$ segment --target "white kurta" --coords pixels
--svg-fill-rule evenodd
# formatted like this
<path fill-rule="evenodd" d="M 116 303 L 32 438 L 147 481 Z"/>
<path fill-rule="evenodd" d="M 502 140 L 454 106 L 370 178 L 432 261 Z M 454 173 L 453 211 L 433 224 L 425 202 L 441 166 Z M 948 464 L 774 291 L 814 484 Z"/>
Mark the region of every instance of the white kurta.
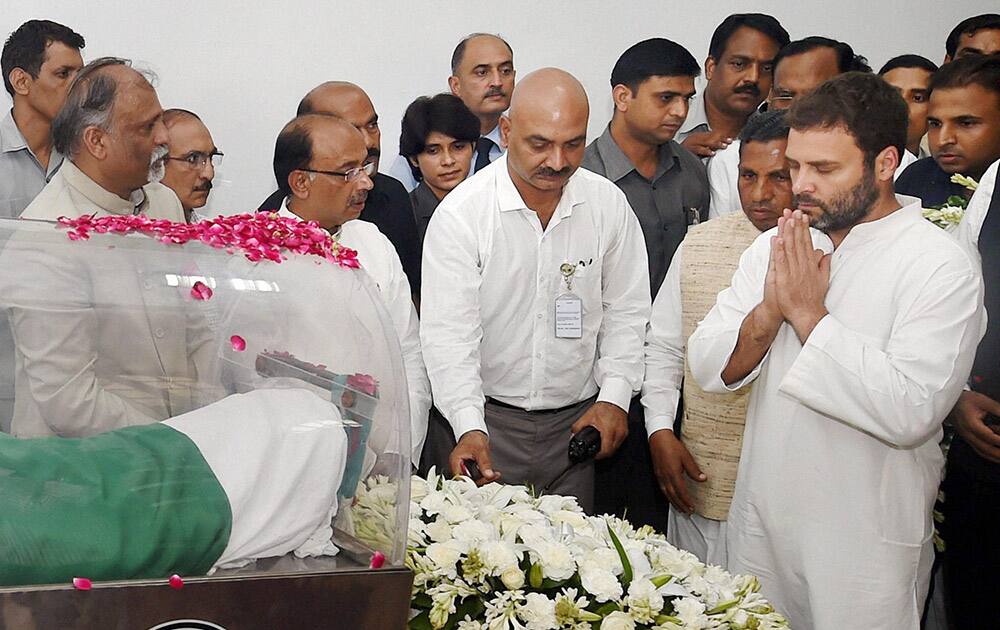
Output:
<path fill-rule="evenodd" d="M 979 268 L 946 233 L 921 218 L 919 199 L 899 196 L 903 208 L 882 219 L 854 227 L 832 256 L 830 287 L 825 304 L 829 314 L 818 323 L 803 347 L 791 326 L 785 322 L 762 362 L 732 390 L 754 379 L 736 489 L 728 520 L 729 570 L 760 576 L 764 594 L 789 618 L 792 627 L 825 630 L 848 627 L 894 630 L 918 627 L 931 566 L 932 507 L 942 472 L 942 421 L 959 396 L 985 326 Z M 733 352 L 744 317 L 762 300 L 772 231 L 761 236 L 744 254 L 732 284 L 688 341 L 689 363 L 696 380 L 707 391 L 726 391 L 720 375 Z M 825 234 L 812 230 L 814 245 L 830 253 L 833 244 Z"/>
<path fill-rule="evenodd" d="M 419 338 L 419 322 L 411 297 L 410 285 L 392 243 L 372 223 L 356 220 L 345 223 L 337 234 L 338 242 L 358 252 L 358 260 L 377 288 L 399 338 L 409 395 L 411 442 L 411 461 L 417 466 L 426 435 L 431 398 L 430 385 L 424 365 Z M 278 215 L 299 219 L 283 202 Z"/>

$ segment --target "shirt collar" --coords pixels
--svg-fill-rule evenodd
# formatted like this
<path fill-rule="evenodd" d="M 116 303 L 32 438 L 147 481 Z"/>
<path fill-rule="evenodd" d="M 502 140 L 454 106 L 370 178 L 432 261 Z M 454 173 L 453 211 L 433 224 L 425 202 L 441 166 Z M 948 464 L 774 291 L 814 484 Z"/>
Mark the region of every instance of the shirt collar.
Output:
<path fill-rule="evenodd" d="M 896 194 L 895 198 L 901 207 L 895 211 L 877 220 L 860 223 L 852 227 L 841 246 L 849 240 L 853 243 L 862 242 L 885 235 L 891 238 L 900 231 L 905 223 L 915 221 L 924 221 L 922 214 L 922 203 L 920 199 L 915 197 Z"/>
<path fill-rule="evenodd" d="M 0 151 L 5 152 L 11 152 L 26 149 L 28 148 L 27 142 L 23 135 L 18 128 L 13 117 L 13 112 L 12 108 L 0 122 Z"/>
<path fill-rule="evenodd" d="M 288 208 L 288 199 L 286 196 L 282 201 L 281 205 L 276 212 L 280 217 L 293 219 L 297 221 L 304 221 L 306 220 L 296 214 Z M 339 239 L 344 226 L 342 225 L 334 232 L 329 232 L 335 239 Z"/>
<path fill-rule="evenodd" d="M 498 123 L 492 130 L 483 136 L 489 139 L 495 143 L 497 147 L 501 147 L 501 137 L 500 126 Z"/>
<path fill-rule="evenodd" d="M 137 189 L 131 193 L 129 201 L 105 189 L 83 172 L 70 160 L 65 160 L 60 172 L 68 184 L 101 209 L 111 214 L 124 215 L 141 213 L 147 204 L 147 196 L 143 188 Z"/>
<path fill-rule="evenodd" d="M 636 169 L 635 167 L 617 144 L 612 136 L 609 125 L 597 140 L 597 148 L 603 162 L 607 179 L 616 182 Z M 657 168 L 652 181 L 656 181 L 665 172 L 674 166 L 677 160 L 672 146 L 672 142 L 668 141 L 660 146 L 658 152 Z"/>
<path fill-rule="evenodd" d="M 531 210 L 523 200 L 513 182 L 507 167 L 507 154 L 505 153 L 487 167 L 494 169 L 499 210 L 503 212 L 512 211 Z M 578 196 L 576 182 L 579 174 L 575 172 L 569 179 L 563 189 L 556 211 L 553 216 L 570 216 L 573 207 L 585 201 Z"/>

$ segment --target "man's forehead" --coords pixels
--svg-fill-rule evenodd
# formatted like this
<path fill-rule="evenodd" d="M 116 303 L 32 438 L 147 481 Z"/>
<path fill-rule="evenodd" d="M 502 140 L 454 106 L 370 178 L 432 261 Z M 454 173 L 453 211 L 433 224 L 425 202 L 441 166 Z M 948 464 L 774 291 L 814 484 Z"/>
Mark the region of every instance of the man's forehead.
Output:
<path fill-rule="evenodd" d="M 187 116 L 178 120 L 168 127 L 169 142 L 172 148 L 183 150 L 188 150 L 184 147 L 195 149 L 206 147 L 210 149 L 214 147 L 214 141 L 209 131 L 202 121 L 192 117 Z"/>
<path fill-rule="evenodd" d="M 986 28 L 978 30 L 971 34 L 965 33 L 959 37 L 958 52 L 963 48 L 974 48 L 988 54 L 1000 51 L 1000 29 Z"/>
<path fill-rule="evenodd" d="M 462 68 L 471 68 L 486 64 L 490 65 L 506 63 L 512 63 L 512 54 L 506 45 L 498 38 L 488 35 L 473 38 L 467 42 L 462 61 Z"/>
<path fill-rule="evenodd" d="M 955 116 L 967 111 L 970 115 L 974 113 L 991 112 L 1000 110 L 1000 94 L 996 91 L 987 89 L 975 83 L 963 86 L 945 87 L 938 88 L 931 92 L 929 99 L 929 113 L 933 116 L 935 112 L 942 113 L 946 111 L 950 115 Z"/>
<path fill-rule="evenodd" d="M 844 150 L 850 147 L 861 153 L 857 145 L 854 137 L 842 123 L 826 127 L 819 127 L 804 129 L 790 129 L 786 150 L 787 157 L 799 161 L 833 161 L 830 152 Z"/>
<path fill-rule="evenodd" d="M 73 48 L 59 41 L 53 40 L 48 40 L 45 45 L 43 57 L 43 65 L 50 63 L 55 63 L 61 65 L 71 65 L 77 67 L 82 67 L 82 56 L 79 49 Z"/>
<path fill-rule="evenodd" d="M 311 133 L 313 157 L 315 161 L 323 160 L 329 163 L 344 164 L 361 163 L 367 158 L 367 148 L 360 132 L 353 128 L 335 124 L 318 123 Z"/>

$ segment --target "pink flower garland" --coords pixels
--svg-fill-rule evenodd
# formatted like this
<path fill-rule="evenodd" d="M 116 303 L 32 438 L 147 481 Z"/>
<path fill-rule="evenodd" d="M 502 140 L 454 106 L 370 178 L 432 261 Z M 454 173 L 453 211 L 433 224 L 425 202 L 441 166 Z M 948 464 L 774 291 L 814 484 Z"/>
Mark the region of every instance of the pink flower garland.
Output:
<path fill-rule="evenodd" d="M 198 241 L 231 253 L 239 248 L 250 261 L 270 260 L 277 263 L 287 258 L 282 251 L 316 255 L 345 268 L 359 268 L 356 251 L 338 244 L 331 235 L 315 223 L 280 216 L 272 212 L 258 212 L 207 219 L 194 224 L 178 223 L 163 219 L 153 219 L 143 215 L 113 215 L 96 218 L 87 214 L 73 220 L 63 216 L 58 219 L 58 225 L 69 228 L 67 235 L 72 240 L 87 240 L 91 232 L 123 234 L 139 232 L 168 244 L 181 244 L 191 241 Z"/>

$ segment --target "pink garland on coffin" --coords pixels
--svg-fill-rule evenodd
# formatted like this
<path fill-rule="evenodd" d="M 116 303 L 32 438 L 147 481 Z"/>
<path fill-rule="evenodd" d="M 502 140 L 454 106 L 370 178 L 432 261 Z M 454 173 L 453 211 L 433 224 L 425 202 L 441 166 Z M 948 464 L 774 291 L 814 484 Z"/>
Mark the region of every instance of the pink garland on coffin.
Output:
<path fill-rule="evenodd" d="M 153 219 L 143 215 L 114 215 L 98 217 L 87 215 L 72 219 L 63 216 L 58 219 L 59 226 L 69 228 L 67 235 L 71 240 L 87 240 L 92 232 L 100 234 L 110 233 L 121 234 L 137 232 L 169 244 L 181 244 L 191 241 L 198 241 L 233 254 L 239 248 L 250 261 L 270 260 L 277 263 L 287 258 L 282 251 L 315 255 L 346 268 L 359 268 L 356 251 L 338 244 L 330 234 L 313 221 L 307 222 L 280 216 L 272 211 L 228 216 L 221 216 L 191 224 L 173 222 L 165 219 Z"/>

